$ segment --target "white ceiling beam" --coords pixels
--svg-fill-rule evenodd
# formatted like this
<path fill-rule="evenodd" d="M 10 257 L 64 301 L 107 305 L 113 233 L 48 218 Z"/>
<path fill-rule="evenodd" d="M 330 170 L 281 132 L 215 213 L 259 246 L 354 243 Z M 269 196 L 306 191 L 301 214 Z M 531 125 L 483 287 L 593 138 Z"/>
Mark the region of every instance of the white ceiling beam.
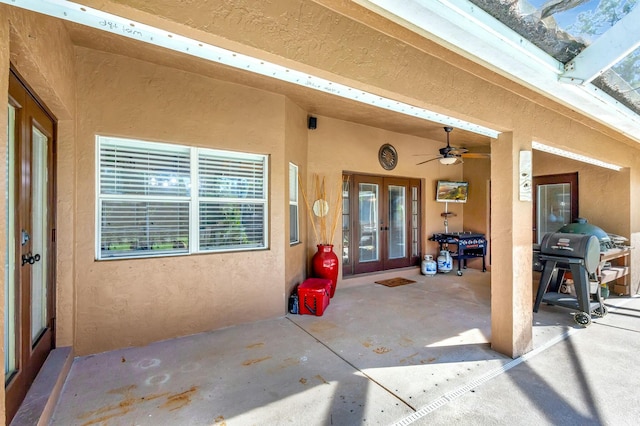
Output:
<path fill-rule="evenodd" d="M 83 25 L 120 36 L 161 47 L 209 61 L 283 81 L 365 104 L 421 119 L 442 124 L 492 138 L 497 138 L 500 132 L 494 129 L 396 100 L 365 91 L 277 64 L 212 45 L 158 28 L 147 25 L 66 0 L 0 0 L 3 3 Z"/>
<path fill-rule="evenodd" d="M 572 60 L 565 65 L 565 72 L 559 77 L 560 81 L 567 83 L 586 85 L 627 56 L 640 46 L 640 33 L 637 28 L 640 21 L 640 7 L 635 7 L 632 11 L 606 31 Z"/>

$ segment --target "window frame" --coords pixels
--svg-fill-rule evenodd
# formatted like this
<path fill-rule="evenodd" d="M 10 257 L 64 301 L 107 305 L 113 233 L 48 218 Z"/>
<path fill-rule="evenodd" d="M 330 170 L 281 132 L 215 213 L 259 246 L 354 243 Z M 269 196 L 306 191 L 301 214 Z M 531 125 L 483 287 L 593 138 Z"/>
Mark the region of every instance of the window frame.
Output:
<path fill-rule="evenodd" d="M 295 163 L 289 162 L 289 218 L 290 222 L 289 231 L 289 245 L 300 244 L 300 230 L 299 223 L 300 221 L 299 216 L 300 212 L 299 205 L 299 184 L 298 179 L 299 167 Z M 291 235 L 292 225 L 292 219 L 291 214 L 292 208 L 295 208 L 296 213 L 295 222 L 295 238 Z M 295 200 L 292 200 L 292 185 L 294 186 Z"/>
<path fill-rule="evenodd" d="M 269 248 L 269 155 L 216 149 L 136 139 L 96 135 L 95 172 L 95 257 L 96 261 L 163 257 L 199 254 L 236 252 L 264 250 Z M 188 243 L 186 248 L 164 249 L 155 253 L 149 248 L 138 251 L 132 250 L 122 254 L 104 255 L 102 248 L 103 236 L 102 227 L 103 213 L 102 209 L 105 201 L 110 202 L 148 202 L 188 204 L 187 226 L 188 230 Z M 148 148 L 150 152 L 165 151 L 167 155 L 188 152 L 189 176 L 188 196 L 166 195 L 111 194 L 103 192 L 101 177 L 102 169 L 102 143 L 115 147 L 144 149 Z M 201 217 L 201 207 L 206 203 L 217 205 L 230 204 L 252 206 L 260 206 L 262 211 L 261 225 L 262 241 L 258 244 L 240 246 L 202 247 L 201 237 L 203 217 Z M 240 161 L 254 161 L 262 167 L 261 185 L 256 186 L 258 195 L 251 198 L 233 198 L 228 196 L 214 197 L 200 195 L 200 159 L 221 158 Z M 208 176 L 212 179 L 221 176 L 211 172 Z"/>

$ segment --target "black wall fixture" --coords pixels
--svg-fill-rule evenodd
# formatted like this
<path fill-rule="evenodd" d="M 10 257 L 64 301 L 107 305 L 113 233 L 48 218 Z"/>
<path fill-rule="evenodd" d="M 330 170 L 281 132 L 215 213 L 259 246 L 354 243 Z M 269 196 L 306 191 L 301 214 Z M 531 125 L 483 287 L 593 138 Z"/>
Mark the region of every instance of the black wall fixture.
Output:
<path fill-rule="evenodd" d="M 317 118 L 312 116 L 308 117 L 308 129 L 310 129 L 312 130 L 317 128 Z"/>

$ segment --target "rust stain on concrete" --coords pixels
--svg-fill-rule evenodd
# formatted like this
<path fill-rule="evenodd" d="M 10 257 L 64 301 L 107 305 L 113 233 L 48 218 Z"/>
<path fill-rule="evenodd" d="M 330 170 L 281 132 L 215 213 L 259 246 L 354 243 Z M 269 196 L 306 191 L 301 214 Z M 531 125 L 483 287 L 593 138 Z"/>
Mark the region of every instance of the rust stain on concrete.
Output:
<path fill-rule="evenodd" d="M 402 336 L 400 340 L 400 345 L 404 347 L 410 346 L 414 344 L 414 341 L 411 339 L 405 336 Z"/>
<path fill-rule="evenodd" d="M 337 327 L 335 323 L 329 322 L 321 322 L 313 324 L 310 326 L 310 330 L 314 332 L 320 332 L 332 329 Z"/>
<path fill-rule="evenodd" d="M 325 384 L 329 384 L 330 383 L 325 380 L 327 379 L 325 379 L 320 375 L 315 375 L 317 376 L 313 376 L 320 381 Z"/>
<path fill-rule="evenodd" d="M 372 351 L 378 354 L 382 354 L 386 353 L 391 352 L 391 349 L 384 347 L 379 347 L 375 349 Z"/>
<path fill-rule="evenodd" d="M 85 412 L 78 416 L 78 420 L 86 420 L 81 426 L 89 426 L 107 422 L 108 420 L 125 415 L 133 410 L 137 405 L 169 395 L 169 392 L 154 394 L 138 397 L 132 395 L 132 391 L 136 389 L 137 385 L 131 385 L 115 389 L 106 392 L 109 394 L 121 394 L 123 399 L 120 402 L 102 407 L 96 410 Z"/>
<path fill-rule="evenodd" d="M 251 349 L 260 347 L 264 346 L 264 343 L 262 342 L 260 342 L 258 343 L 251 344 L 245 347 L 248 349 Z"/>
<path fill-rule="evenodd" d="M 262 358 L 254 359 L 247 360 L 242 363 L 242 365 L 247 366 L 255 364 L 271 358 L 271 356 L 267 356 Z"/>
<path fill-rule="evenodd" d="M 438 358 L 431 357 L 426 360 L 422 360 L 421 362 L 422 364 L 431 363 L 437 359 Z"/>
<path fill-rule="evenodd" d="M 165 408 L 170 411 L 174 411 L 182 408 L 188 405 L 192 402 L 191 398 L 198 389 L 198 387 L 194 386 L 189 389 L 189 390 L 179 393 L 168 396 L 166 402 L 162 404 L 159 408 Z"/>
<path fill-rule="evenodd" d="M 274 369 L 270 370 L 270 372 L 277 371 L 293 366 L 301 364 L 300 363 L 300 359 L 296 358 L 286 358 L 276 367 Z"/>
<path fill-rule="evenodd" d="M 405 363 L 407 362 L 419 354 L 418 352 L 415 353 L 410 355 L 400 360 L 400 363 Z"/>
<path fill-rule="evenodd" d="M 214 425 L 225 426 L 226 426 L 226 422 L 224 416 L 220 415 L 214 419 Z"/>
<path fill-rule="evenodd" d="M 362 342 L 361 342 L 364 347 L 369 348 L 372 344 L 371 340 L 369 339 L 366 340 Z"/>
<path fill-rule="evenodd" d="M 300 378 L 299 382 L 302 384 L 306 384 L 307 383 L 307 379 L 303 378 Z"/>

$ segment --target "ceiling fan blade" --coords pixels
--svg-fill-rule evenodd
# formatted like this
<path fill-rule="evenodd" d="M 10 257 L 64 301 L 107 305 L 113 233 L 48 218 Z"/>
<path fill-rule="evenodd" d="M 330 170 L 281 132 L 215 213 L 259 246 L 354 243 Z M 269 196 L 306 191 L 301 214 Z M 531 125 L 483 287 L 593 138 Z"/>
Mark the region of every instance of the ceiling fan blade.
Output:
<path fill-rule="evenodd" d="M 478 159 L 488 159 L 491 157 L 490 153 L 464 153 L 460 155 L 465 158 Z"/>
<path fill-rule="evenodd" d="M 439 157 L 432 158 L 418 163 L 415 165 L 419 165 L 429 162 L 441 159 L 442 158 L 444 158 L 441 156 L 437 156 Z"/>
<path fill-rule="evenodd" d="M 468 149 L 466 148 L 458 147 L 460 148 L 452 147 L 450 151 L 448 151 L 452 154 L 457 155 L 464 154 L 468 152 Z"/>

